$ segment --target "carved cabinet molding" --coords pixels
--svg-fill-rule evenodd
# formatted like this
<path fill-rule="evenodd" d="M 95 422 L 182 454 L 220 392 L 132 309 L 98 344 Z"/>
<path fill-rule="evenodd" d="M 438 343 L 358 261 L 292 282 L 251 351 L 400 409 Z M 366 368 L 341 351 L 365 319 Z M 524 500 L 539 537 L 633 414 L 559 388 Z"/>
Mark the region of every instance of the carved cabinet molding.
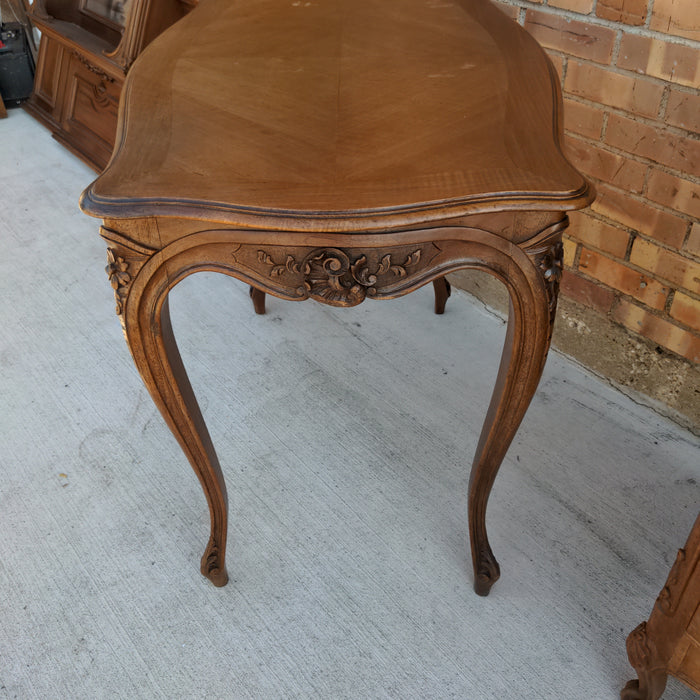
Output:
<path fill-rule="evenodd" d="M 666 581 L 656 601 L 648 621 L 643 622 L 631 632 L 627 639 L 627 650 L 630 663 L 638 673 L 638 678 L 629 682 L 621 693 L 622 700 L 658 700 L 663 694 L 669 674 L 678 678 L 700 694 L 700 514 L 684 547 L 680 549 Z"/>

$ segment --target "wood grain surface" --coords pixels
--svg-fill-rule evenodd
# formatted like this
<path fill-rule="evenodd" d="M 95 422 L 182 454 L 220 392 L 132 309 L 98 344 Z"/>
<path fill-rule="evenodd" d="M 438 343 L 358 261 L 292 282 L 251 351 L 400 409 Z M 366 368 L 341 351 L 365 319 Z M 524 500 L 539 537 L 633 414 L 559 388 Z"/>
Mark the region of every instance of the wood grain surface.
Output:
<path fill-rule="evenodd" d="M 507 208 L 565 210 L 580 207 L 591 196 L 586 182 L 561 154 L 558 82 L 546 56 L 533 39 L 485 0 L 387 2 L 376 0 L 283 3 L 267 0 L 239 3 L 209 0 L 150 45 L 129 73 L 123 98 L 121 127 L 113 160 L 87 195 L 82 206 L 95 216 L 183 215 L 243 225 L 264 213 L 283 226 L 329 229 L 328 219 L 338 219 L 336 230 L 370 229 L 369 212 L 398 219 L 412 212 L 425 219 Z"/>

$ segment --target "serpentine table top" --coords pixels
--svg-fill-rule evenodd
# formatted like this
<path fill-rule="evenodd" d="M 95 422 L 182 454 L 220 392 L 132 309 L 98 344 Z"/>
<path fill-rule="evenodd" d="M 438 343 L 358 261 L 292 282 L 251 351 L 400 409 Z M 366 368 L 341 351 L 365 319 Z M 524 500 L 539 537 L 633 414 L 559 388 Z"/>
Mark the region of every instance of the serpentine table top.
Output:
<path fill-rule="evenodd" d="M 486 502 L 496 473 L 537 385 L 549 345 L 562 264 L 561 234 L 567 224 L 566 211 L 585 207 L 593 198 L 592 188 L 561 153 L 561 99 L 557 75 L 544 52 L 527 33 L 486 0 L 206 0 L 158 38 L 139 57 L 128 74 L 121 100 L 117 144 L 108 167 L 84 193 L 80 204 L 86 213 L 104 220 L 101 232 L 108 245 L 108 272 L 129 347 L 146 385 L 197 473 L 209 502 L 212 528 L 201 571 L 217 585 L 225 585 L 226 493 L 221 469 L 177 351 L 168 316 L 167 292 L 184 277 L 198 270 L 218 270 L 250 283 L 256 312 L 264 313 L 265 292 L 294 301 L 309 298 L 339 306 L 352 306 L 368 298 L 396 297 L 432 281 L 436 291 L 436 311 L 442 313 L 450 289 L 444 275 L 460 268 L 483 268 L 505 282 L 511 297 L 511 313 L 501 369 L 472 470 L 469 498 L 469 518 L 476 591 L 485 595 L 500 574 L 484 531 Z"/>

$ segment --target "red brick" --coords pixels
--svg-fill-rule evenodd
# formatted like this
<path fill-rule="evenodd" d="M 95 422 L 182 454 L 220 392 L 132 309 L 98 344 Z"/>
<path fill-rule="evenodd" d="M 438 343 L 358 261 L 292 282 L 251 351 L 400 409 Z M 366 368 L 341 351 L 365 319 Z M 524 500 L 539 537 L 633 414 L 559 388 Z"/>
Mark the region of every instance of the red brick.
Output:
<path fill-rule="evenodd" d="M 692 255 L 700 258 L 700 222 L 694 222 L 687 240 L 684 246 L 684 250 Z"/>
<path fill-rule="evenodd" d="M 673 285 L 683 288 L 697 294 L 700 289 L 700 263 L 692 260 L 674 252 L 659 247 L 650 242 L 638 238 L 634 241 L 630 257 L 631 263 L 650 272 L 655 278 L 668 281 Z"/>
<path fill-rule="evenodd" d="M 647 36 L 642 36 L 631 34 L 623 34 L 621 39 L 619 52 L 616 63 L 618 67 L 644 74 L 648 63 L 651 50 L 652 38 Z"/>
<path fill-rule="evenodd" d="M 584 212 L 571 212 L 569 216 L 571 224 L 567 231 L 569 236 L 580 241 L 585 244 L 621 259 L 625 257 L 629 241 L 629 234 L 625 231 L 595 218 Z"/>
<path fill-rule="evenodd" d="M 594 0 L 549 0 L 547 5 L 576 12 L 582 14 L 588 14 L 592 11 L 594 4 Z"/>
<path fill-rule="evenodd" d="M 692 175 L 700 175 L 700 141 L 677 135 L 664 130 L 661 126 L 655 127 L 615 114 L 610 114 L 605 139 L 606 143 L 637 156 L 643 157 L 655 162 Z"/>
<path fill-rule="evenodd" d="M 651 200 L 696 218 L 700 218 L 700 186 L 688 180 L 680 178 L 652 167 L 647 188 L 647 197 Z"/>
<path fill-rule="evenodd" d="M 700 134 L 700 94 L 696 92 L 692 93 L 671 89 L 669 96 L 666 111 L 666 122 L 685 129 Z"/>
<path fill-rule="evenodd" d="M 603 122 L 603 111 L 598 108 L 593 107 L 583 103 L 574 101 L 570 99 L 564 99 L 564 125 L 566 130 L 572 131 L 595 140 L 597 140 L 601 137 Z"/>
<path fill-rule="evenodd" d="M 700 15 L 697 0 L 655 0 L 650 23 L 650 29 L 672 35 L 686 37 L 700 42 Z"/>
<path fill-rule="evenodd" d="M 597 198 L 591 206 L 593 211 L 668 245 L 678 248 L 683 244 L 687 228 L 686 220 L 655 208 L 637 200 L 626 194 L 600 183 L 597 189 Z"/>
<path fill-rule="evenodd" d="M 602 105 L 608 105 L 637 114 L 654 118 L 658 113 L 664 89 L 662 85 L 654 83 L 642 77 L 633 77 L 614 72 L 604 68 L 569 60 L 564 88 L 569 93 L 589 99 Z"/>
<path fill-rule="evenodd" d="M 655 280 L 603 255 L 587 249 L 583 248 L 581 252 L 579 263 L 579 270 L 612 288 L 620 291 L 641 301 L 651 308 L 662 310 L 665 306 L 670 290 Z"/>
<path fill-rule="evenodd" d="M 585 305 L 606 313 L 611 309 L 615 296 L 613 291 L 588 280 L 568 270 L 565 270 L 561 282 L 561 291 L 562 295 Z"/>
<path fill-rule="evenodd" d="M 632 192 L 641 193 L 647 169 L 646 165 L 610 152 L 569 135 L 565 141 L 565 148 L 568 156 L 572 163 L 586 174 L 615 185 L 621 188 Z"/>
<path fill-rule="evenodd" d="M 596 15 L 602 18 L 631 25 L 640 25 L 645 22 L 647 14 L 647 0 L 598 0 L 598 4 L 596 10 Z"/>
<path fill-rule="evenodd" d="M 601 63 L 610 64 L 616 34 L 614 30 L 573 20 L 568 20 L 564 17 L 535 10 L 527 10 L 524 27 L 545 47 L 557 50 L 571 55 Z"/>
<path fill-rule="evenodd" d="M 682 293 L 676 292 L 670 311 L 670 315 L 681 323 L 697 331 L 700 331 L 700 301 Z"/>
<path fill-rule="evenodd" d="M 692 87 L 700 86 L 700 51 L 694 48 L 653 38 L 629 34 L 625 34 L 622 38 L 617 63 L 619 67 L 639 72 L 668 81 Z"/>
<path fill-rule="evenodd" d="M 646 311 L 642 308 L 625 300 L 621 300 L 613 312 L 613 318 L 633 331 L 674 352 L 693 362 L 700 362 L 700 337 Z"/>

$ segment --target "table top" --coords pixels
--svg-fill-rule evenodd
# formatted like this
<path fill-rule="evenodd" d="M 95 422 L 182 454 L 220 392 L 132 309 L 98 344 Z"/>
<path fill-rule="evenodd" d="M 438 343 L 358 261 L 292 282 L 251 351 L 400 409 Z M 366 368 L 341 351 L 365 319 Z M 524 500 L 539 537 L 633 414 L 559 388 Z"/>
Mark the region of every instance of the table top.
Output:
<path fill-rule="evenodd" d="M 397 224 L 508 209 L 565 210 L 583 207 L 592 197 L 586 181 L 562 155 L 559 81 L 544 52 L 524 30 L 485 0 L 203 0 L 197 8 L 153 42 L 130 69 L 122 98 L 117 146 L 109 166 L 82 197 L 83 210 L 98 217 L 180 216 L 247 226 L 273 221 L 281 228 L 312 230 L 361 230 L 379 219 Z"/>

